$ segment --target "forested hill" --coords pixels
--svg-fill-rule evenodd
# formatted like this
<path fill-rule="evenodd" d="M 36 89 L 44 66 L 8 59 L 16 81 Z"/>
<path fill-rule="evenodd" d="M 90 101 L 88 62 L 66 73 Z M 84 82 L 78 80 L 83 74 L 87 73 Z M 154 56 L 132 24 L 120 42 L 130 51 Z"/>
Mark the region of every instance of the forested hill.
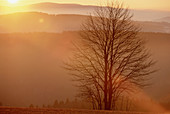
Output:
<path fill-rule="evenodd" d="M 86 20 L 88 16 L 82 15 L 69 14 L 57 15 L 48 14 L 44 13 L 34 12 L 21 12 L 19 13 L 14 13 L 10 14 L 0 15 L 0 33 L 22 32 L 53 32 L 72 31 L 76 31 L 81 29 L 81 24 Z M 141 26 L 143 32 L 155 32 L 170 33 L 170 23 L 162 22 L 145 22 L 135 21 L 134 23 Z"/>

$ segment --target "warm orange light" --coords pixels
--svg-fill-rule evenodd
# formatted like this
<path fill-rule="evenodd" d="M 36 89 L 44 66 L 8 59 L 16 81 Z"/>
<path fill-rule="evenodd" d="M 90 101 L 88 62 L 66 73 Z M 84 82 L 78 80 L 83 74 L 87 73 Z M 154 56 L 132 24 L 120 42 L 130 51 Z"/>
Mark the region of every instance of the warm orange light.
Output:
<path fill-rule="evenodd" d="M 8 0 L 8 2 L 13 4 L 18 2 L 18 0 Z"/>

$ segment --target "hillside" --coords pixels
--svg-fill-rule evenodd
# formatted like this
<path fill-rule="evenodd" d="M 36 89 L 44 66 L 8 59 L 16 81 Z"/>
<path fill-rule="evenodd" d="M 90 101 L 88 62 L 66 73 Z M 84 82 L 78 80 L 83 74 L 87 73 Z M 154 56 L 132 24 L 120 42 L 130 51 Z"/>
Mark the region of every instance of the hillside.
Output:
<path fill-rule="evenodd" d="M 34 12 L 30 12 L 28 13 L 18 13 L 3 15 L 0 16 L 0 31 L 1 33 L 8 32 L 59 32 L 73 30 L 79 30 L 82 22 L 86 17 L 87 16 L 75 15 L 50 15 L 43 13 Z"/>
<path fill-rule="evenodd" d="M 31 12 L 19 12 L 21 13 L 17 13 L 2 15 L 0 15 L 0 33 L 22 32 L 54 32 L 71 31 L 75 31 L 80 30 L 82 23 L 86 20 L 88 16 L 82 15 L 65 14 L 61 15 L 50 15 L 45 13 Z M 145 22 L 135 21 L 134 23 L 141 26 L 143 32 L 159 32 L 170 33 L 170 23 L 156 22 Z"/>
<path fill-rule="evenodd" d="M 166 22 L 170 23 L 170 17 L 165 17 L 161 18 L 154 21 L 161 22 Z"/>
<path fill-rule="evenodd" d="M 64 32 L 62 33 L 16 33 L 0 34 L 0 77 L 0 101 L 6 106 L 28 106 L 31 104 L 42 106 L 42 104 L 52 104 L 56 99 L 63 100 L 67 98 L 73 99 L 76 93 L 76 90 L 71 81 L 71 77 L 63 69 L 63 61 L 67 60 L 69 56 L 71 56 L 72 51 L 71 50 L 72 45 L 71 42 L 75 40 L 80 38 L 77 32 Z M 169 84 L 170 76 L 169 78 L 170 72 L 169 68 L 170 64 L 170 47 L 170 34 L 156 33 L 142 33 L 139 35 L 147 40 L 147 47 L 151 52 L 154 59 L 158 61 L 155 67 L 159 69 L 159 71 L 152 75 L 153 79 L 149 81 L 154 84 L 151 87 L 145 88 L 145 92 L 153 98 L 158 100 L 163 98 L 170 94 L 170 89 L 169 91 L 170 83 Z"/>
<path fill-rule="evenodd" d="M 6 14 L 20 12 L 41 12 L 51 14 L 76 14 L 85 15 L 89 15 L 89 13 L 92 13 L 97 6 L 80 5 L 78 4 L 61 4 L 46 2 L 44 3 L 30 4 L 30 5 L 10 7 L 8 6 L 0 6 L 0 14 Z M 170 12 L 166 11 L 162 11 L 144 10 L 137 10 L 131 9 L 131 11 L 134 15 L 133 19 L 135 20 L 142 21 L 155 21 L 155 19 L 166 17 L 170 15 Z"/>

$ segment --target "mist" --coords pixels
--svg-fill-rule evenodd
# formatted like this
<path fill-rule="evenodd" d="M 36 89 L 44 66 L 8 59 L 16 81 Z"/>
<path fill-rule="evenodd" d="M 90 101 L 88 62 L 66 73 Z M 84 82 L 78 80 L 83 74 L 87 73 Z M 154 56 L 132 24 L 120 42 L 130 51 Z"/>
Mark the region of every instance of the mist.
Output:
<path fill-rule="evenodd" d="M 63 61 L 67 61 L 72 54 L 72 42 L 76 39 L 80 38 L 78 32 L 65 32 L 61 33 L 18 33 L 4 34 L 0 34 L 0 62 L 1 66 L 0 75 L 1 76 L 0 83 L 0 101 L 6 106 L 28 106 L 31 104 L 42 106 L 44 104 L 52 104 L 56 99 L 60 100 L 64 100 L 67 98 L 74 99 L 77 93 L 76 89 L 73 82 L 71 81 L 72 77 L 63 69 Z M 158 61 L 155 67 L 159 69 L 159 72 L 154 73 L 150 82 L 153 83 L 150 87 L 145 88 L 145 92 L 150 95 L 152 99 L 156 99 L 158 101 L 170 95 L 169 84 L 170 76 L 169 78 L 170 73 L 169 69 L 170 61 L 170 45 L 169 47 L 170 39 L 170 35 L 162 33 L 141 33 L 142 37 L 146 38 L 147 42 L 147 46 L 152 54 L 154 59 Z"/>

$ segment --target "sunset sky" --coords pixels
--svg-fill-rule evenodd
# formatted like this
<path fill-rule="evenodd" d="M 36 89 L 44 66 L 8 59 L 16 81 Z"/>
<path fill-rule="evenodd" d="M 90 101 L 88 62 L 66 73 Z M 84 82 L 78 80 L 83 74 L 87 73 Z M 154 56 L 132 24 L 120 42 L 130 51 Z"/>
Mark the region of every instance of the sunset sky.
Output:
<path fill-rule="evenodd" d="M 170 11 L 170 0 L 119 0 L 122 1 L 126 4 L 124 5 L 126 5 L 133 9 L 146 9 L 157 10 L 161 10 Z M 48 2 L 63 3 L 73 3 L 85 5 L 97 5 L 103 0 L 18 0 L 18 2 L 14 4 L 11 4 L 7 1 L 9 0 L 0 0 L 0 4 L 1 6 L 4 5 L 14 6 L 15 5 L 22 5 L 35 3 L 42 2 Z"/>

